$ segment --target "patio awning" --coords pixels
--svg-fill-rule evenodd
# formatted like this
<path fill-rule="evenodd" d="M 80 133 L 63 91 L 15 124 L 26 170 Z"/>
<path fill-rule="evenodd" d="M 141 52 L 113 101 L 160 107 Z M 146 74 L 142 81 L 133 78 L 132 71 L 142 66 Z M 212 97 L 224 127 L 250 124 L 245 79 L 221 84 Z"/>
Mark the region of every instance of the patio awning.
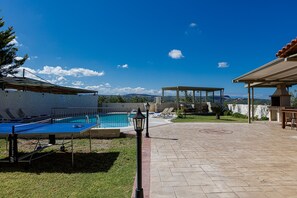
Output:
<path fill-rule="evenodd" d="M 245 83 L 250 84 L 251 87 L 275 87 L 280 84 L 284 84 L 287 86 L 291 86 L 297 84 L 297 54 L 295 54 L 285 58 L 279 58 L 272 61 L 264 65 L 233 80 L 234 83 L 242 82 Z"/>
<path fill-rule="evenodd" d="M 68 87 L 61 86 L 57 85 L 47 82 L 29 78 L 23 77 L 3 77 L 1 78 L 0 79 L 0 88 L 4 90 L 5 89 L 14 89 L 26 91 L 41 92 L 59 94 L 82 94 L 80 93 L 87 94 L 97 94 L 97 91 L 84 89 Z"/>

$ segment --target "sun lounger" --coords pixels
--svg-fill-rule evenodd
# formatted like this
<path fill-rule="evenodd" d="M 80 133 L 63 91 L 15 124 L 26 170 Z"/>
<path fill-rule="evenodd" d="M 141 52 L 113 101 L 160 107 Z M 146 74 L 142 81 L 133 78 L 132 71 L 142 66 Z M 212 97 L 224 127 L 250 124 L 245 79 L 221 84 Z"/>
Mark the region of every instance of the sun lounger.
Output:
<path fill-rule="evenodd" d="M 167 115 L 168 112 L 170 108 L 165 108 L 161 113 L 161 117 L 165 117 L 163 116 Z"/>
<path fill-rule="evenodd" d="M 34 117 L 38 117 L 36 116 L 28 116 L 21 108 L 19 109 L 18 109 L 17 113 L 20 118 L 25 119 L 32 119 Z"/>
<path fill-rule="evenodd" d="M 0 122 L 7 122 L 8 120 L 8 119 L 2 116 L 2 114 L 0 114 Z"/>
<path fill-rule="evenodd" d="M 165 108 L 162 112 L 158 113 L 154 113 L 152 116 L 153 118 L 157 118 L 161 117 L 166 114 L 169 109 L 170 108 Z"/>
<path fill-rule="evenodd" d="M 14 122 L 19 122 L 23 120 L 19 118 L 18 118 L 12 113 L 10 109 L 6 108 L 8 109 L 5 109 L 5 112 L 9 117 L 10 118 L 9 121 Z"/>
<path fill-rule="evenodd" d="M 18 116 L 21 118 L 27 117 L 23 111 L 24 110 L 20 109 L 17 111 Z"/>
<path fill-rule="evenodd" d="M 172 113 L 174 109 L 173 107 L 170 107 L 164 115 L 163 113 L 163 117 L 166 118 L 172 116 Z"/>

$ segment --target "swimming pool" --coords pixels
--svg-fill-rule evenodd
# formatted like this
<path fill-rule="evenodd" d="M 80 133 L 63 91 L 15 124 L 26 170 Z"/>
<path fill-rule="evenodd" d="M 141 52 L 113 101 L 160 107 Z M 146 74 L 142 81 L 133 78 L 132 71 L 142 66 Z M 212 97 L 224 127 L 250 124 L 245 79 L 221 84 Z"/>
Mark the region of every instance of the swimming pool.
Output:
<path fill-rule="evenodd" d="M 86 123 L 87 121 L 87 116 L 89 120 L 89 123 L 98 123 L 100 129 L 101 128 L 112 128 L 123 127 L 127 127 L 131 125 L 130 123 L 131 119 L 134 115 L 135 114 L 119 113 L 111 113 L 107 114 L 102 114 L 85 116 L 69 117 L 55 120 L 56 123 Z M 99 116 L 99 120 L 98 118 Z"/>

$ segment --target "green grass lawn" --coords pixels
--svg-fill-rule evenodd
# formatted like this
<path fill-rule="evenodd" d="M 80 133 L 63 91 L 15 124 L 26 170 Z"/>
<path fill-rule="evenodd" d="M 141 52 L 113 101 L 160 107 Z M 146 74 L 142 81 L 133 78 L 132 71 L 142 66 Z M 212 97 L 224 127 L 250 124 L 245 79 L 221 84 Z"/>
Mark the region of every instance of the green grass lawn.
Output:
<path fill-rule="evenodd" d="M 71 167 L 71 154 L 59 152 L 37 160 L 33 162 L 29 167 L 27 164 L 21 164 L 17 166 L 1 163 L 0 166 L 0 197 L 43 197 L 98 197 L 103 198 L 116 197 L 120 198 L 131 197 L 136 169 L 136 153 L 135 138 L 120 138 L 107 140 L 97 139 L 92 139 L 92 147 L 93 151 L 89 153 L 88 139 L 74 139 L 75 158 L 75 166 Z M 5 145 L 5 141 L 0 139 L 0 153 L 1 157 L 6 156 Z M 20 140 L 21 145 L 24 149 L 23 152 L 27 151 L 29 147 L 33 145 L 30 141 Z"/>
<path fill-rule="evenodd" d="M 177 118 L 172 120 L 172 122 L 207 122 L 224 123 L 247 123 L 247 119 L 245 118 L 237 118 L 230 116 L 220 116 L 220 119 L 216 119 L 215 115 L 209 116 L 208 114 L 207 116 L 201 115 L 186 115 L 186 117 L 184 118 Z"/>

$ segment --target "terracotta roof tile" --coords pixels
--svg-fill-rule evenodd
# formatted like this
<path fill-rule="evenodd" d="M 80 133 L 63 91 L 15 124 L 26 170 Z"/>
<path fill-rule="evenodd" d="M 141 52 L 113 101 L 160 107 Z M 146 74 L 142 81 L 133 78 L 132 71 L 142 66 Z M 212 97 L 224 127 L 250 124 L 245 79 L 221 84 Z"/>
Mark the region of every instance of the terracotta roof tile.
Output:
<path fill-rule="evenodd" d="M 280 50 L 276 53 L 276 56 L 280 58 L 284 58 L 297 53 L 297 38 L 294 39 Z"/>

